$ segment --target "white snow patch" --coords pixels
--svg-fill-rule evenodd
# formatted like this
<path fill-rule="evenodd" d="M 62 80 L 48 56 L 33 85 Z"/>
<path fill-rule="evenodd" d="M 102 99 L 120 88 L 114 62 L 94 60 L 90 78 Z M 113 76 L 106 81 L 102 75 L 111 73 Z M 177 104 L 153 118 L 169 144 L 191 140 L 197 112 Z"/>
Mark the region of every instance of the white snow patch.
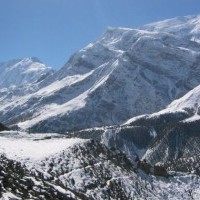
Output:
<path fill-rule="evenodd" d="M 158 135 L 157 134 L 154 128 L 153 127 L 150 131 L 150 135 L 154 138 Z"/>
<path fill-rule="evenodd" d="M 22 198 L 19 198 L 10 192 L 6 192 L 5 194 L 4 192 L 1 198 L 1 200 L 8 200 L 12 199 L 16 200 L 20 199 L 19 200 Z"/>
<path fill-rule="evenodd" d="M 85 141 L 87 141 L 83 139 L 73 138 L 67 139 L 69 138 L 63 138 L 41 139 L 36 140 L 35 134 L 30 134 L 34 136 L 31 139 L 31 136 L 27 137 L 23 137 L 19 133 L 19 138 L 17 135 L 13 136 L 9 136 L 9 133 L 6 137 L 6 135 L 0 136 L 0 153 L 5 154 L 9 159 L 18 160 L 18 159 L 26 161 L 33 161 L 35 162 L 44 158 L 60 152 L 76 144 L 81 143 Z M 41 137 L 39 134 L 39 138 Z M 49 133 L 48 136 L 50 135 Z"/>
<path fill-rule="evenodd" d="M 191 117 L 184 120 L 182 121 L 185 122 L 187 123 L 188 122 L 193 122 L 199 120 L 200 120 L 200 116 L 197 114 L 196 114 Z"/>

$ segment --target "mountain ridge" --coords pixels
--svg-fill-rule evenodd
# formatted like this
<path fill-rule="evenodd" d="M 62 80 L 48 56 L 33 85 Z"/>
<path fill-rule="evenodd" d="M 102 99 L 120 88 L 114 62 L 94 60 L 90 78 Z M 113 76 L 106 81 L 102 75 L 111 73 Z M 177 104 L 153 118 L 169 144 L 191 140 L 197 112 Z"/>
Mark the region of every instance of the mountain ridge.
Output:
<path fill-rule="evenodd" d="M 0 89 L 12 87 L 23 86 L 23 85 L 32 84 L 37 81 L 43 77 L 47 76 L 52 73 L 53 73 L 53 69 L 52 69 L 41 62 L 38 58 L 34 57 L 29 57 L 27 58 L 11 60 L 6 62 L 1 62 L 0 65 L 1 69 L 0 76 Z"/>
<path fill-rule="evenodd" d="M 192 16 L 173 19 L 146 25 L 146 29 L 110 28 L 98 39 L 73 55 L 61 69 L 46 76 L 40 78 L 35 81 L 7 87 L 0 90 L 0 121 L 16 131 L 0 131 L 0 198 L 9 199 L 81 199 L 162 199 L 200 199 L 200 164 L 200 99 L 200 50 L 200 44 L 198 40 L 200 31 L 198 28 L 199 16 Z M 32 59 L 37 63 L 38 59 Z M 26 131 L 22 132 L 18 129 Z"/>
<path fill-rule="evenodd" d="M 146 113 L 152 113 L 162 109 L 175 99 L 180 97 L 199 84 L 200 80 L 199 68 L 200 54 L 199 50 L 200 44 L 192 39 L 196 34 L 185 37 L 180 36 L 165 31 L 161 32 L 148 30 L 122 28 L 110 28 L 98 39 L 73 55 L 64 67 L 42 81 L 38 89 L 30 95 L 22 97 L 20 101 L 5 105 L 0 111 L 0 113 L 4 113 L 4 117 L 0 118 L 3 123 L 11 125 L 18 124 L 23 129 L 31 128 L 34 131 L 56 131 L 61 132 L 69 130 L 88 128 L 95 126 L 121 124 L 131 117 Z M 19 114 L 19 117 L 10 117 L 14 110 Z M 193 23 L 195 17 L 186 19 L 188 24 Z M 165 27 L 170 29 L 169 24 L 165 22 L 159 22 Z M 15 110 L 11 107 L 16 104 Z M 181 23 L 177 20 L 173 19 L 177 23 Z M 176 31 L 182 32 L 182 28 Z M 197 15 L 196 20 L 200 19 Z M 195 25 L 192 25 L 192 31 Z M 187 32 L 183 31 L 187 36 Z"/>

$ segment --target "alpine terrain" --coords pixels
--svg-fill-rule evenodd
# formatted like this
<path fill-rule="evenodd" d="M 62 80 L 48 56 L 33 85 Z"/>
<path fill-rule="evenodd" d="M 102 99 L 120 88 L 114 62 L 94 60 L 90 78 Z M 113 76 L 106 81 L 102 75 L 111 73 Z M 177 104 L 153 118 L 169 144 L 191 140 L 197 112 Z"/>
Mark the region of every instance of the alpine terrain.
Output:
<path fill-rule="evenodd" d="M 6 94 L 1 96 L 4 100 L 0 110 L 0 121 L 8 125 L 17 125 L 22 129 L 26 129 L 31 128 L 35 131 L 40 132 L 49 131 L 54 132 L 86 128 L 97 126 L 112 125 L 120 124 L 132 117 L 140 114 L 156 112 L 162 109 L 173 100 L 180 97 L 199 84 L 200 80 L 199 69 L 199 63 L 200 59 L 199 48 L 200 44 L 199 39 L 199 26 L 200 16 L 189 16 L 165 21 L 148 25 L 138 29 L 116 28 L 110 28 L 98 39 L 73 55 L 64 67 L 42 81 L 31 94 L 21 96 L 17 95 L 13 97 L 11 102 L 6 98 L 11 98 Z"/>
<path fill-rule="evenodd" d="M 15 60 L 7 61 L 9 62 L 4 62 L 0 63 L 0 69 L 1 67 L 0 76 L 0 88 L 18 87 L 21 86 L 28 84 L 32 84 L 37 81 L 39 81 L 43 79 L 52 73 L 53 71 L 52 69 L 48 67 L 44 64 L 38 59 L 34 57 L 30 57 L 32 58 L 27 58 Z"/>
<path fill-rule="evenodd" d="M 60 70 L 54 71 L 36 58 L 27 58 L 0 63 L 0 103 L 0 199 L 46 199 L 51 200 L 81 199 L 85 200 L 116 199 L 124 200 L 137 199 L 175 199 L 196 200 L 200 199 L 200 77 L 200 15 L 194 16 L 179 17 L 146 25 L 137 29 L 121 28 L 110 28 L 99 38 L 74 54 Z"/>

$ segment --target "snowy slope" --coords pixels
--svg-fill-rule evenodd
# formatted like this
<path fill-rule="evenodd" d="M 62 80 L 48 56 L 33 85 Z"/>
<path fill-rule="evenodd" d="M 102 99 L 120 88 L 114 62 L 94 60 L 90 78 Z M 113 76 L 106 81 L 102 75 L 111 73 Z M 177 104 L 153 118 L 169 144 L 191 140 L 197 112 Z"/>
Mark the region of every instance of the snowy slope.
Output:
<path fill-rule="evenodd" d="M 145 159 L 152 164 L 160 164 L 165 165 L 168 169 L 192 173 L 200 174 L 200 168 L 199 164 L 200 158 L 200 118 L 199 114 L 200 96 L 200 86 L 198 86 L 182 97 L 174 101 L 165 109 L 155 113 L 143 115 L 131 118 L 121 126 L 117 127 L 109 127 L 102 133 L 101 131 L 101 141 L 110 148 L 118 148 L 125 153 L 134 163 L 137 156 L 141 159 Z M 89 134 L 83 134 L 89 136 Z M 95 137 L 99 139 L 99 136 Z"/>
<path fill-rule="evenodd" d="M 77 199 L 89 199 L 93 200 L 108 199 L 122 199 L 126 200 L 133 199 L 189 199 L 199 199 L 200 192 L 199 188 L 200 180 L 198 176 L 181 173 L 174 173 L 171 177 L 167 178 L 148 175 L 133 167 L 124 154 L 116 150 L 111 151 L 102 144 L 96 141 L 77 139 L 73 138 L 69 139 L 63 137 L 56 134 L 49 134 L 45 135 L 37 134 L 36 135 L 24 133 L 8 132 L 3 132 L 0 136 L 0 141 L 1 147 L 0 152 L 0 167 L 1 171 L 0 176 L 1 183 L 0 198 L 5 199 L 15 198 L 16 199 L 48 199 L 52 200 Z M 48 143 L 52 148 L 57 142 L 57 140 L 63 140 L 62 147 L 56 148 L 47 154 L 46 149 Z M 16 151 L 12 152 L 9 145 L 4 145 L 5 141 L 15 146 Z M 35 153 L 31 151 L 32 146 L 36 147 L 36 143 L 39 148 L 35 148 Z M 27 141 L 31 145 L 27 149 Z M 17 145 L 21 140 L 21 146 Z M 33 158 L 32 154 L 37 156 Z"/>
<path fill-rule="evenodd" d="M 200 70 L 199 16 L 188 16 L 190 17 L 177 18 L 147 25 L 137 30 L 122 28 L 109 28 L 103 36 L 73 55 L 63 68 L 38 82 L 29 85 L 21 78 L 15 83 L 8 84 L 19 84 L 21 89 L 17 86 L 0 89 L 0 122 L 11 125 L 17 125 L 21 128 L 31 131 L 51 131 L 62 132 L 75 129 L 76 131 L 61 135 L 53 133 L 31 134 L 10 131 L 6 132 L 0 132 L 0 198 L 7 199 L 11 198 L 20 199 L 47 199 L 51 200 L 74 199 L 194 199 L 200 199 L 200 164 L 200 119 L 199 115 L 200 93 Z M 155 176 L 155 168 L 146 175 L 136 164 L 139 159 L 146 159 L 147 164 L 156 165 L 162 165 L 169 170 L 173 170 L 168 178 Z M 19 61 L 15 61 L 9 65 L 15 66 Z M 93 128 L 77 131 L 79 129 L 89 127 Z M 22 71 L 28 69 L 20 65 Z M 119 124 L 116 126 L 105 127 L 113 124 Z M 101 128 L 94 128 L 101 125 L 105 126 Z M 168 108 L 163 108 L 171 102 Z M 33 80 L 28 76 L 27 81 Z"/>
<path fill-rule="evenodd" d="M 182 113 L 185 117 L 186 119 L 183 120 L 183 122 L 191 122 L 196 120 L 200 120 L 200 115 L 199 117 L 200 111 L 199 113 L 200 105 L 200 85 L 190 91 L 182 97 L 173 101 L 172 103 L 167 106 L 167 108 L 155 113 L 149 115 L 145 115 L 131 118 L 124 124 L 130 124 L 135 122 L 133 121 L 136 121 L 145 117 L 148 118 L 155 118 L 161 116 L 161 115 L 174 114 Z"/>
<path fill-rule="evenodd" d="M 181 37 L 189 37 L 194 41 L 199 43 L 200 41 L 200 15 L 196 15 L 198 16 L 191 16 L 179 17 L 171 19 L 166 20 L 159 22 L 154 23 L 143 26 L 141 29 L 152 31 L 163 32 L 165 32 L 180 36 Z"/>
<path fill-rule="evenodd" d="M 187 122 L 193 121 L 197 120 L 200 120 L 200 115 L 199 117 L 200 111 L 200 86 L 198 86 L 192 90 L 185 95 L 181 98 L 172 102 L 167 108 L 164 112 L 177 111 L 175 112 L 185 111 L 189 113 L 192 116 L 184 121 Z"/>
<path fill-rule="evenodd" d="M 32 57 L 28 58 L 26 58 L 17 60 L 13 60 L 6 62 L 0 63 L 0 89 L 23 85 L 30 84 L 31 84 L 48 75 L 52 73 L 52 69 L 48 67 L 36 58 Z"/>
<path fill-rule="evenodd" d="M 181 96 L 199 84 L 200 80 L 200 67 L 199 62 L 200 60 L 199 43 L 193 39 L 198 36 L 198 24 L 199 16 L 179 18 L 170 20 L 170 23 L 160 22 L 142 29 L 110 28 L 99 39 L 82 49 L 72 56 L 65 66 L 51 76 L 46 78 L 40 85 L 41 90 L 10 102 L 6 102 L 6 97 L 0 109 L 0 120 L 4 123 L 8 125 L 18 124 L 23 130 L 31 127 L 33 131 L 58 131 L 63 132 L 67 130 L 79 129 L 97 126 L 120 124 L 132 117 L 141 114 L 148 113 L 152 113 L 162 109 L 172 101 Z M 171 23 L 180 24 L 180 27 L 175 29 L 178 33 L 173 33 Z M 184 31 L 187 25 L 190 33 Z M 156 30 L 156 27 L 161 27 L 161 23 L 163 29 Z M 150 28 L 155 26 L 155 30 Z"/>
<path fill-rule="evenodd" d="M 47 77 L 52 75 L 55 71 L 49 67 L 48 67 L 36 58 L 35 57 L 31 57 L 29 58 L 20 59 L 16 60 L 12 60 L 7 62 L 0 63 L 0 98 L 1 106 L 8 104 L 11 102 L 17 102 L 24 96 L 34 92 L 40 89 L 40 85 Z"/>
<path fill-rule="evenodd" d="M 26 133 L 3 131 L 5 132 L 1 132 L 0 142 L 1 144 L 0 150 L 0 154 L 5 154 L 8 159 L 16 160 L 20 160 L 22 162 L 26 164 L 32 165 L 45 158 L 55 154 L 59 153 L 76 144 L 81 143 L 88 140 L 86 140 L 75 138 L 64 138 L 57 134 L 37 134 L 31 135 Z"/>

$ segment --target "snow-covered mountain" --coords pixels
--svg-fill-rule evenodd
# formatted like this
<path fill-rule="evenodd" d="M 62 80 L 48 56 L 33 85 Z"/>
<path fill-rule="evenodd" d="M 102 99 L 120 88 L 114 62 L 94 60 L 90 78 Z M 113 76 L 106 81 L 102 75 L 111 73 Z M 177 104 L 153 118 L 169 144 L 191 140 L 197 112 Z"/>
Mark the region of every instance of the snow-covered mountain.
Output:
<path fill-rule="evenodd" d="M 40 89 L 40 85 L 44 80 L 46 78 L 54 73 L 54 71 L 52 68 L 48 67 L 36 58 L 34 57 L 31 57 L 27 58 L 15 60 L 12 60 L 5 62 L 0 63 L 0 96 L 1 108 L 3 108 L 3 105 L 8 104 L 11 102 L 15 102 L 15 103 L 21 99 L 21 97 L 25 96 L 36 91 Z M 14 113 L 13 116 L 15 115 Z"/>
<path fill-rule="evenodd" d="M 29 129 L 29 133 L 17 131 L 0 131 L 0 198 L 9 199 L 93 199 L 200 199 L 200 164 L 200 84 L 200 52 L 199 31 L 200 16 L 181 17 L 144 26 L 139 29 L 109 28 L 104 35 L 72 56 L 65 66 L 58 71 L 47 76 L 42 76 L 33 81 L 28 77 L 28 84 L 20 78 L 18 83 L 12 83 L 6 88 L 0 89 L 0 121 L 7 125 L 17 125 L 23 129 Z M 32 131 L 48 131 L 66 132 L 62 134 L 49 133 L 37 134 L 31 134 Z M 24 68 L 20 65 L 21 71 L 19 75 L 28 69 L 28 65 Z"/>
<path fill-rule="evenodd" d="M 14 87 L 18 87 L 24 85 L 31 84 L 42 79 L 52 73 L 53 70 L 49 67 L 48 67 L 36 58 L 35 57 L 31 57 L 29 58 L 20 59 L 16 60 L 12 60 L 7 62 L 0 63 L 0 89 L 5 88 Z"/>
<path fill-rule="evenodd" d="M 159 22 L 157 22 L 143 26 L 141 29 L 145 30 L 161 32 L 166 32 L 171 34 L 176 35 L 180 37 L 187 37 L 196 42 L 200 42 L 200 15 L 196 16 L 191 16 L 179 17 L 171 19 L 169 19 Z"/>
<path fill-rule="evenodd" d="M 91 130 L 87 130 L 79 132 L 75 132 L 73 136 L 78 136 L 84 138 L 89 138 L 91 137 L 100 141 L 108 147 L 119 149 L 125 153 L 134 164 L 136 158 L 145 159 L 148 163 L 160 165 L 161 164 L 165 166 L 169 170 L 173 170 L 186 172 L 200 174 L 200 168 L 199 164 L 200 158 L 200 114 L 199 110 L 200 106 L 200 87 L 199 85 L 181 98 L 174 101 L 165 109 L 155 113 L 134 117 L 130 119 L 122 125 L 117 127 L 111 127 L 99 129 L 99 131 Z"/>
<path fill-rule="evenodd" d="M 199 163 L 200 159 L 200 138 L 199 113 L 200 99 L 199 101 L 200 89 L 199 85 L 181 98 L 174 101 L 165 109 L 157 113 L 139 116 L 130 119 L 124 124 L 120 126 L 96 128 L 73 132 L 64 135 L 60 134 L 32 134 L 10 131 L 0 132 L 0 157 L 1 161 L 0 166 L 0 180 L 2 180 L 0 193 L 0 197 L 9 199 L 14 198 L 19 199 L 36 198 L 39 196 L 43 199 L 108 199 L 112 197 L 114 199 L 171 199 L 199 199 L 200 195 L 199 185 L 200 181 L 199 177 L 200 171 Z M 155 175 L 156 173 L 160 174 L 158 165 L 151 169 L 149 163 L 159 165 L 164 165 L 169 171 L 169 176 Z M 140 159 L 146 159 L 145 164 L 142 168 L 134 163 Z"/>
<path fill-rule="evenodd" d="M 177 18 L 145 26 L 139 29 L 115 28 L 109 28 L 104 35 L 94 42 L 82 49 L 72 56 L 65 66 L 51 76 L 46 78 L 40 85 L 40 90 L 16 100 L 5 104 L 0 109 L 0 119 L 3 123 L 11 125 L 17 124 L 23 129 L 31 128 L 36 131 L 58 131 L 62 132 L 68 130 L 79 129 L 97 126 L 120 124 L 132 117 L 140 114 L 151 113 L 162 109 L 173 100 L 181 96 L 199 84 L 200 80 L 200 67 L 199 63 L 200 59 L 200 44 L 198 41 L 199 33 L 198 29 L 200 16 L 192 16 L 190 17 Z M 172 24 L 175 24 L 177 28 L 173 28 Z"/>

